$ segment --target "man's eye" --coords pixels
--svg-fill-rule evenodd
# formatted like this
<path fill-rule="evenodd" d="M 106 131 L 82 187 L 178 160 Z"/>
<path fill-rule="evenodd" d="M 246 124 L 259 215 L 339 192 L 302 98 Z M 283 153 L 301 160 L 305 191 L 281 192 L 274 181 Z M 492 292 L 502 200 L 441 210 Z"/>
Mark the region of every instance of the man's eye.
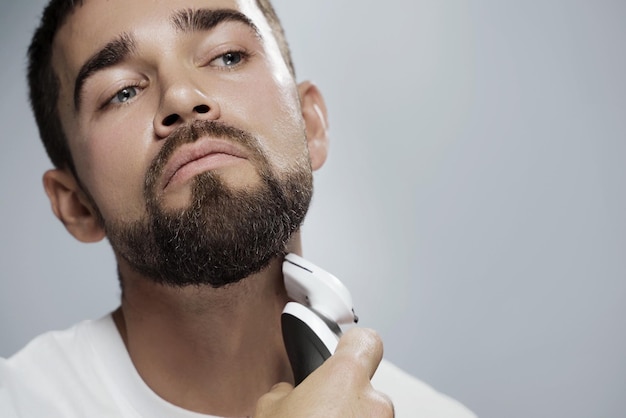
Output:
<path fill-rule="evenodd" d="M 119 104 L 124 103 L 136 96 L 138 93 L 138 88 L 134 86 L 129 86 L 117 92 L 113 97 L 110 102 L 112 104 Z"/>
<path fill-rule="evenodd" d="M 221 55 L 213 60 L 210 64 L 219 67 L 231 67 L 235 66 L 240 63 L 245 59 L 245 53 L 238 51 L 231 51 Z"/>

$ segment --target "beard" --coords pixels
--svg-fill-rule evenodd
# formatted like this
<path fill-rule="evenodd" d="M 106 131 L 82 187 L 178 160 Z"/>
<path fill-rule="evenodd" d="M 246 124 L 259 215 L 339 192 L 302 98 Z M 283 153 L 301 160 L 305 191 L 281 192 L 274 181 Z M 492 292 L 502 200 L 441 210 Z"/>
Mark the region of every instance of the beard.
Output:
<path fill-rule="evenodd" d="M 294 232 L 300 228 L 309 206 L 312 194 L 312 171 L 305 151 L 302 161 L 296 162 L 291 170 L 280 175 L 273 172 L 268 159 L 258 145 L 259 141 L 247 132 L 219 123 L 204 121 L 196 121 L 178 128 L 167 140 L 151 164 L 145 176 L 144 195 L 147 211 L 142 219 L 130 222 L 103 222 L 109 240 L 116 254 L 126 260 L 133 270 L 161 284 L 177 287 L 196 285 L 209 285 L 216 288 L 237 282 L 265 268 L 273 258 L 285 253 L 287 244 Z M 193 178 L 191 202 L 183 209 L 165 210 L 156 188 L 168 159 L 180 145 L 194 141 L 203 136 L 219 137 L 230 140 L 246 147 L 251 154 L 250 161 L 256 168 L 261 181 L 254 188 L 230 189 L 215 172 L 204 172 Z"/>

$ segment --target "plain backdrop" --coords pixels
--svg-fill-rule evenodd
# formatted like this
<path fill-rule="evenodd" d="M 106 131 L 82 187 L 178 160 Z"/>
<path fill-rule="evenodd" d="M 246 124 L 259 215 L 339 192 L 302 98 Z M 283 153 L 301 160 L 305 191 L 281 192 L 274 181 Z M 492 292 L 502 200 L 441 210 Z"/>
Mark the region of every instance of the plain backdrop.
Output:
<path fill-rule="evenodd" d="M 377 329 L 385 340 L 387 358 L 468 406 L 482 417 L 623 417 L 626 404 L 626 215 L 626 2 L 615 0 L 559 0 L 527 1 L 491 0 L 274 0 L 292 45 L 299 78 L 315 80 L 325 94 L 330 114 L 331 152 L 326 165 L 317 173 L 315 198 L 304 228 L 305 256 L 341 278 L 350 287 L 362 324 Z M 39 179 L 50 165 L 41 146 L 27 102 L 24 76 L 26 47 L 45 1 L 1 1 L 0 6 L 0 131 L 3 147 L 0 157 L 0 356 L 9 356 L 32 338 L 45 330 L 65 328 L 82 319 L 100 317 L 116 307 L 119 293 L 113 256 L 106 243 L 85 246 L 74 241 L 51 213 Z"/>

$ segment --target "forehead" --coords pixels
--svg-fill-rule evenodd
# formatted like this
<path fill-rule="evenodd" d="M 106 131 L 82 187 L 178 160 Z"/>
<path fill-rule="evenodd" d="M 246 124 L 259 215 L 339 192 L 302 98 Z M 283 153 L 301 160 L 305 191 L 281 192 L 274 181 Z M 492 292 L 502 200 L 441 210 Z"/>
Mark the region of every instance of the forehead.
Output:
<path fill-rule="evenodd" d="M 53 46 L 53 65 L 61 79 L 62 86 L 71 81 L 83 63 L 107 43 L 125 33 L 133 33 L 140 38 L 158 40 L 160 35 L 166 30 L 172 30 L 171 18 L 178 11 L 189 9 L 228 9 L 237 11 L 245 15 L 258 29 L 263 39 L 271 39 L 271 29 L 255 0 L 91 0 L 86 0 L 82 6 L 78 6 L 68 17 L 56 35 Z"/>

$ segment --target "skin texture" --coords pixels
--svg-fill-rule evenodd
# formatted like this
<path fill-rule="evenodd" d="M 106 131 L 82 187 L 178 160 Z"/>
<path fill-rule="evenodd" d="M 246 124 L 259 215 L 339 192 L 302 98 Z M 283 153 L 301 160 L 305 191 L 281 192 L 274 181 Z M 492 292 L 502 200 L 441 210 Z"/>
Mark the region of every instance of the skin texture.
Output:
<path fill-rule="evenodd" d="M 101 241 L 107 234 L 102 222 L 134 222 L 146 213 L 143 184 L 146 171 L 168 137 L 180 125 L 193 120 L 212 120 L 253 133 L 272 170 L 281 176 L 304 164 L 315 170 L 323 166 L 328 148 L 326 110 L 320 91 L 310 82 L 295 84 L 264 17 L 252 0 L 107 1 L 89 0 L 69 17 L 54 39 L 53 66 L 60 80 L 59 112 L 80 181 L 67 170 L 51 170 L 44 174 L 44 184 L 54 212 L 74 237 L 83 242 Z M 123 258 L 116 254 L 124 291 L 121 307 L 114 314 L 114 319 L 137 370 L 147 384 L 163 399 L 189 410 L 223 416 L 289 417 L 304 416 L 345 417 L 392 416 L 392 408 L 388 400 L 373 390 L 369 381 L 382 356 L 382 343 L 373 331 L 356 329 L 344 335 L 336 354 L 296 389 L 291 388 L 292 376 L 281 337 L 280 314 L 287 300 L 281 273 L 282 258 L 277 257 L 267 268 L 235 284 L 217 289 L 207 286 L 170 287 L 159 284 L 133 270 Z M 172 16 L 182 10 L 204 8 L 238 11 L 253 23 L 254 27 L 238 21 L 223 22 L 210 30 L 182 31 L 171 24 Z M 227 157 L 210 168 L 229 187 L 236 191 L 256 187 L 261 181 L 253 159 Z M 84 80 L 76 101 L 75 83 L 85 63 L 108 44 L 124 36 L 132 38 L 132 53 L 114 65 L 95 72 Z M 195 169 L 158 189 L 164 209 L 181 209 L 189 204 L 194 176 L 207 168 Z M 229 67 L 223 55 L 229 51 L 245 51 L 245 59 Z M 287 250 L 300 252 L 299 236 L 295 233 Z"/>

